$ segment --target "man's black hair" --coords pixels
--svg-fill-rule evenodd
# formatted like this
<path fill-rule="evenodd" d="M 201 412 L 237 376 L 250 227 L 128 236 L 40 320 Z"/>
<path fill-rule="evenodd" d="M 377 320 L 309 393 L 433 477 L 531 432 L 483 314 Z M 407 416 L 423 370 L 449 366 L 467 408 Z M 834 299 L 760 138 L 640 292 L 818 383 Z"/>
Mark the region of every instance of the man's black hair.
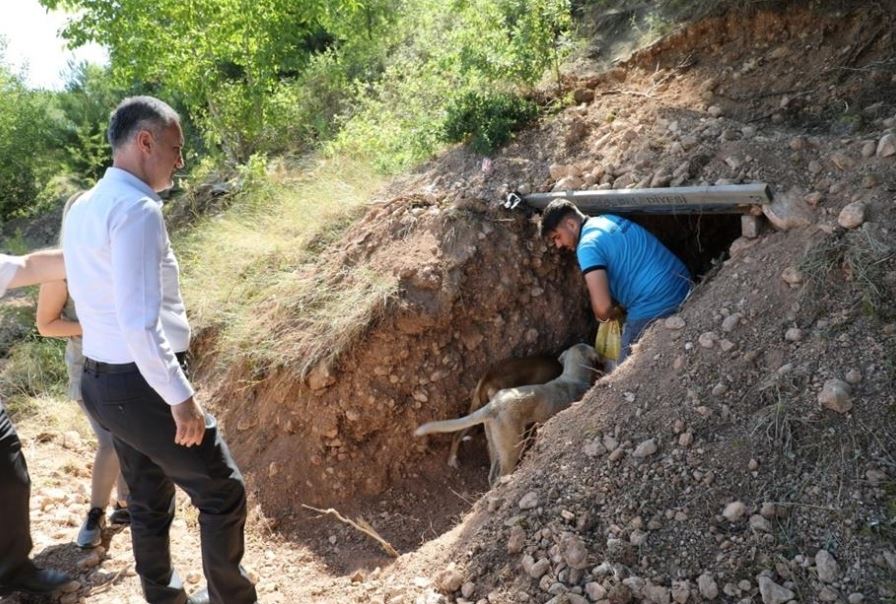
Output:
<path fill-rule="evenodd" d="M 570 215 L 574 215 L 584 219 L 584 214 L 570 201 L 566 199 L 555 199 L 549 203 L 543 212 L 540 224 L 540 233 L 542 237 L 546 237 L 559 226 L 562 221 Z"/>
<path fill-rule="evenodd" d="M 166 103 L 154 97 L 148 96 L 137 96 L 124 99 L 111 114 L 107 135 L 108 140 L 113 150 L 117 149 L 129 141 L 139 131 L 143 129 L 149 129 L 155 132 L 180 121 L 179 115 Z"/>

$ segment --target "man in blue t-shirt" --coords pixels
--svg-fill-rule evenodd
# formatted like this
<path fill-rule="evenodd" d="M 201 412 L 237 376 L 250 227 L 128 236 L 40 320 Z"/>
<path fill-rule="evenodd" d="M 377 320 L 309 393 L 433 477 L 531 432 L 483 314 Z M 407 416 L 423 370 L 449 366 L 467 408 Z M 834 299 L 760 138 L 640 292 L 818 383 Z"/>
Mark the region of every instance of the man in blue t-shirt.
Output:
<path fill-rule="evenodd" d="M 616 304 L 622 307 L 627 315 L 622 334 L 620 364 L 629 353 L 631 346 L 653 320 L 673 314 L 689 293 L 691 286 L 690 274 L 684 264 L 654 236 L 642 227 L 622 217 L 608 214 L 588 218 L 570 201 L 558 199 L 551 202 L 543 212 L 540 233 L 558 248 L 575 251 L 584 277 L 595 317 L 601 322 L 618 318 Z"/>

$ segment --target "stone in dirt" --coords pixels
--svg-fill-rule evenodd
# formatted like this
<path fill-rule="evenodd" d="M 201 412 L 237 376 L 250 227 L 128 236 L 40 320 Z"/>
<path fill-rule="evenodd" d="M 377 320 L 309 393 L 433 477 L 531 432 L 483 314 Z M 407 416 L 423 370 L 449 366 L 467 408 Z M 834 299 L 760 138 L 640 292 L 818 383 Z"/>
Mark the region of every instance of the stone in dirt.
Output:
<path fill-rule="evenodd" d="M 570 568 L 577 569 L 582 569 L 588 567 L 588 553 L 584 543 L 580 538 L 574 535 L 567 535 L 561 542 L 561 554 L 563 559 Z"/>
<path fill-rule="evenodd" d="M 786 283 L 792 287 L 798 286 L 804 282 L 804 275 L 798 268 L 791 266 L 788 267 L 782 272 L 781 277 Z"/>
<path fill-rule="evenodd" d="M 848 229 L 854 229 L 862 225 L 865 221 L 865 213 L 866 207 L 864 203 L 860 201 L 851 203 L 844 207 L 838 216 L 838 224 L 842 227 Z"/>
<path fill-rule="evenodd" d="M 679 330 L 685 328 L 685 321 L 678 315 L 674 315 L 665 319 L 664 325 L 667 329 L 674 330 Z"/>
<path fill-rule="evenodd" d="M 761 231 L 761 223 L 758 216 L 744 215 L 741 218 L 741 233 L 743 237 L 750 239 L 754 239 L 758 237 Z"/>
<path fill-rule="evenodd" d="M 772 527 L 770 522 L 766 518 L 761 515 L 752 515 L 749 520 L 749 525 L 752 530 L 757 531 L 764 532 L 768 533 L 772 531 Z"/>
<path fill-rule="evenodd" d="M 648 457 L 656 453 L 658 449 L 655 439 L 649 439 L 640 443 L 636 448 L 632 454 L 633 457 L 640 459 Z"/>
<path fill-rule="evenodd" d="M 526 532 L 521 526 L 515 526 L 511 528 L 506 547 L 508 554 L 517 554 L 523 551 L 526 540 Z"/>
<path fill-rule="evenodd" d="M 577 190 L 583 186 L 583 181 L 577 176 L 569 176 L 561 179 L 555 184 L 552 190 L 554 191 Z"/>
<path fill-rule="evenodd" d="M 523 557 L 523 567 L 527 574 L 532 578 L 538 580 L 547 573 L 550 568 L 550 561 L 546 559 L 542 559 L 535 561 L 529 556 Z"/>
<path fill-rule="evenodd" d="M 564 164 L 551 164 L 549 167 L 549 171 L 551 178 L 555 180 L 559 180 L 569 175 L 572 167 Z"/>
<path fill-rule="evenodd" d="M 709 332 L 705 332 L 699 336 L 698 341 L 701 347 L 709 349 L 713 347 L 718 338 L 717 334 L 711 331 Z"/>
<path fill-rule="evenodd" d="M 762 206 L 762 211 L 776 229 L 785 230 L 811 225 L 815 219 L 812 208 L 806 203 L 801 194 L 795 191 L 776 194 L 774 201 L 770 204 Z"/>
<path fill-rule="evenodd" d="M 538 506 L 538 494 L 534 491 L 530 491 L 523 496 L 520 500 L 518 504 L 521 509 L 525 510 L 532 509 Z"/>
<path fill-rule="evenodd" d="M 853 405 L 851 398 L 851 390 L 849 384 L 839 379 L 830 379 L 825 382 L 823 387 L 817 398 L 819 403 L 826 408 L 842 414 L 846 413 L 852 409 Z"/>
<path fill-rule="evenodd" d="M 734 330 L 739 323 L 743 316 L 739 313 L 733 313 L 724 318 L 721 327 L 724 332 L 730 332 Z"/>
<path fill-rule="evenodd" d="M 727 339 L 722 339 L 719 343 L 721 348 L 723 352 L 730 352 L 736 348 L 737 344 Z"/>
<path fill-rule="evenodd" d="M 463 584 L 461 588 L 461 593 L 464 598 L 469 599 L 475 594 L 475 583 L 468 581 Z"/>
<path fill-rule="evenodd" d="M 599 583 L 594 581 L 586 584 L 584 588 L 585 592 L 592 602 L 596 602 L 605 599 L 607 592 L 605 588 Z"/>
<path fill-rule="evenodd" d="M 792 342 L 797 342 L 803 339 L 803 333 L 801 329 L 793 327 L 786 330 L 785 335 L 785 340 Z"/>
<path fill-rule="evenodd" d="M 707 573 L 699 575 L 697 582 L 699 592 L 704 599 L 713 600 L 717 598 L 719 594 L 718 586 L 712 575 Z"/>
<path fill-rule="evenodd" d="M 762 599 L 764 604 L 784 604 L 795 597 L 794 592 L 779 585 L 773 581 L 768 577 L 763 575 L 757 578 Z"/>
<path fill-rule="evenodd" d="M 730 522 L 734 523 L 740 520 L 746 512 L 746 507 L 744 503 L 740 501 L 735 501 L 726 505 L 726 506 L 722 513 L 723 517 Z"/>
<path fill-rule="evenodd" d="M 672 581 L 671 598 L 678 604 L 685 604 L 688 600 L 690 596 L 690 584 L 688 580 Z"/>
<path fill-rule="evenodd" d="M 646 600 L 655 604 L 670 604 L 670 591 L 666 587 L 649 583 L 644 587 L 644 595 Z"/>
<path fill-rule="evenodd" d="M 869 158 L 875 155 L 877 146 L 877 141 L 866 141 L 863 145 L 861 150 L 861 154 L 863 158 Z"/>
<path fill-rule="evenodd" d="M 827 551 L 822 549 L 816 553 L 815 558 L 816 568 L 819 580 L 825 583 L 831 583 L 835 581 L 839 574 L 839 567 L 835 558 Z"/>
<path fill-rule="evenodd" d="M 830 159 L 833 164 L 839 169 L 844 171 L 852 169 L 855 165 L 855 162 L 851 158 L 846 155 L 842 153 L 836 152 L 831 155 Z"/>
<path fill-rule="evenodd" d="M 453 563 L 436 574 L 433 582 L 438 589 L 444 593 L 454 593 L 460 589 L 464 582 L 464 577 L 456 568 Z"/>
<path fill-rule="evenodd" d="M 896 135 L 889 133 L 881 138 L 878 144 L 876 154 L 880 157 L 888 157 L 896 155 Z"/>
<path fill-rule="evenodd" d="M 596 457 L 605 453 L 606 453 L 606 450 L 598 439 L 583 446 L 583 453 L 589 457 Z"/>

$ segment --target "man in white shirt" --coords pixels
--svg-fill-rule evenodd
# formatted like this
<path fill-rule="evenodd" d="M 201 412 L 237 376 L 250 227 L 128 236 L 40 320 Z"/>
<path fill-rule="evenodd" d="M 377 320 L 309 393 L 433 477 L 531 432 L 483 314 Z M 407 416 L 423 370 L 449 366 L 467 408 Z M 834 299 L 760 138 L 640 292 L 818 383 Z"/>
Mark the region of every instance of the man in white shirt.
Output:
<path fill-rule="evenodd" d="M 31 547 L 29 506 L 30 480 L 20 441 L 5 409 L 0 402 L 0 518 L 2 522 L 0 533 L 0 597 L 16 591 L 31 593 L 49 593 L 58 589 L 70 581 L 69 577 L 57 571 L 37 568 L 29 557 Z M 6 289 L 64 279 L 64 266 L 61 251 L 36 252 L 23 257 L 17 257 L 0 254 L 0 296 L 5 295 Z"/>
<path fill-rule="evenodd" d="M 71 207 L 64 228 L 64 250 L 69 288 L 82 326 L 85 366 L 81 389 L 85 406 L 94 419 L 113 434 L 123 474 L 130 489 L 129 505 L 134 556 L 147 601 L 153 604 L 215 603 L 250 604 L 257 601 L 255 589 L 239 565 L 244 551 L 245 493 L 242 477 L 211 415 L 205 414 L 193 397 L 193 389 L 182 367 L 191 332 L 178 285 L 178 266 L 164 225 L 158 193 L 172 186 L 174 173 L 182 167 L 183 136 L 176 111 L 152 96 L 126 98 L 112 114 L 108 132 L 114 161 L 101 180 Z M 188 598 L 170 559 L 169 528 L 174 516 L 174 484 L 184 488 L 199 511 L 203 565 L 209 590 Z"/>

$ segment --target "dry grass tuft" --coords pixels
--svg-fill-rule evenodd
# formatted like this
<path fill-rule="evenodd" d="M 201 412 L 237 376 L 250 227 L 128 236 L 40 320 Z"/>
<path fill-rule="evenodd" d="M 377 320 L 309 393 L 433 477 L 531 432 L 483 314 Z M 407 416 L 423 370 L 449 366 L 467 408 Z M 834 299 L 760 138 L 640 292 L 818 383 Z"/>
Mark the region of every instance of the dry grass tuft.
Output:
<path fill-rule="evenodd" d="M 331 265 L 324 254 L 364 212 L 369 199 L 384 183 L 368 165 L 334 158 L 296 171 L 294 166 L 270 166 L 246 179 L 248 185 L 225 213 L 205 220 L 176 243 L 184 268 L 184 292 L 193 325 L 199 330 L 213 326 L 218 334 L 219 359 L 226 364 L 237 357 L 249 359 L 256 367 L 290 366 L 303 374 L 317 363 L 340 355 L 377 317 L 396 287 L 395 279 L 360 267 L 349 272 Z"/>

